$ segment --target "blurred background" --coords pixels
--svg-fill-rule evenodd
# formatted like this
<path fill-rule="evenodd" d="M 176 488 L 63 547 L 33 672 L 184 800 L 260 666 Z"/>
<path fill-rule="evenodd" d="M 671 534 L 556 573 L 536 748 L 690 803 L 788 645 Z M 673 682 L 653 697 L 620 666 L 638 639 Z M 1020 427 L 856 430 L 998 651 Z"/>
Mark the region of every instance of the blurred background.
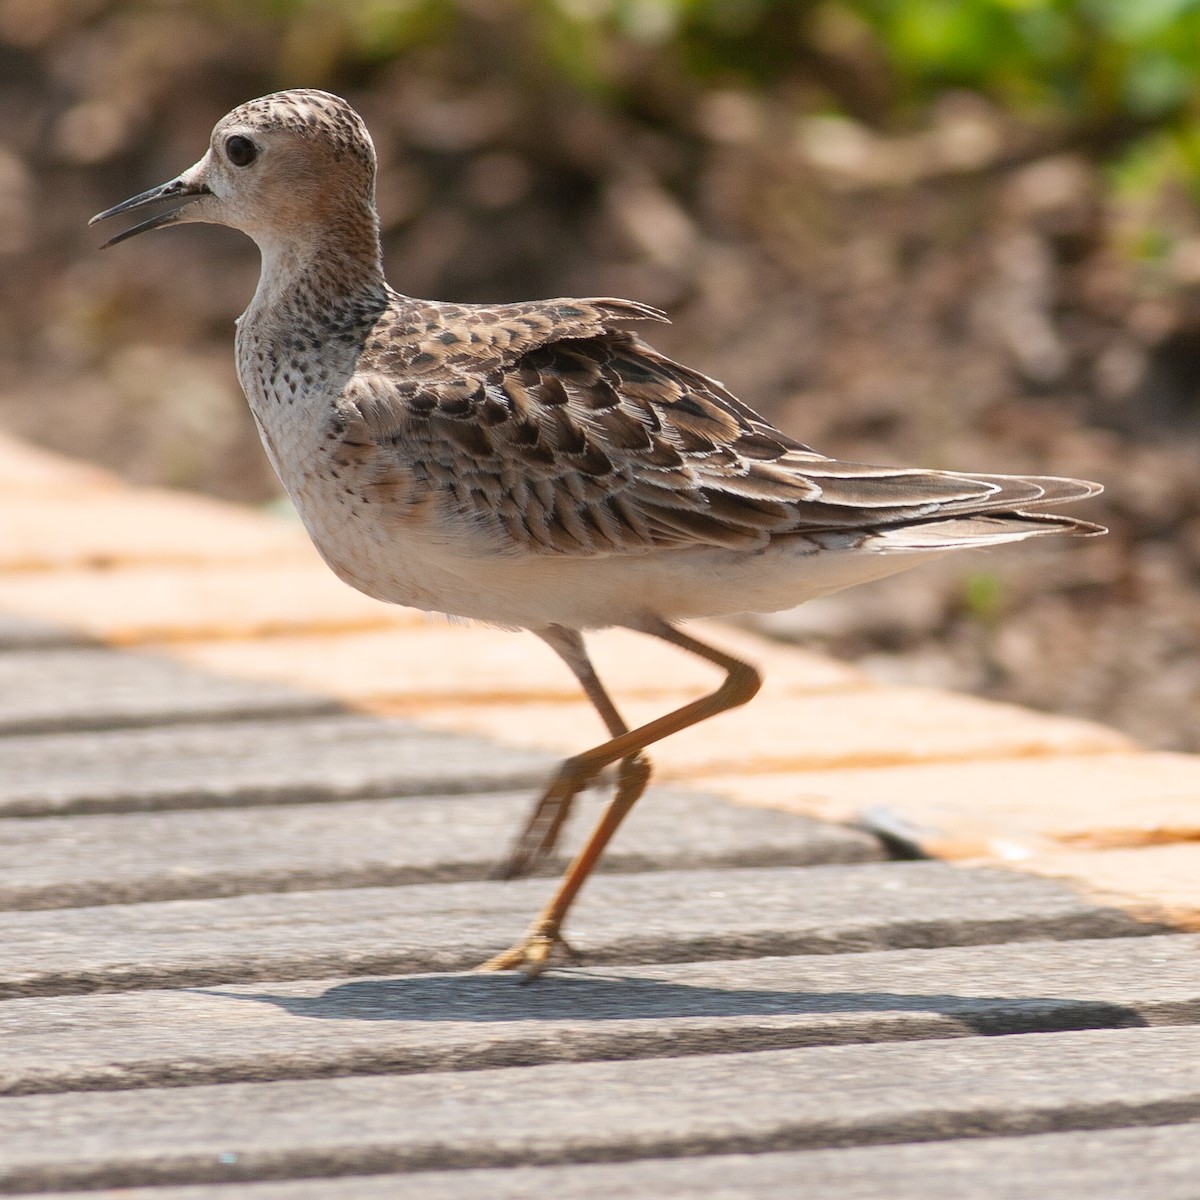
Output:
<path fill-rule="evenodd" d="M 321 86 L 345 95 L 365 116 L 380 154 L 379 198 L 389 279 L 400 291 L 439 299 L 497 301 L 567 294 L 630 296 L 669 309 L 675 324 L 650 331 L 656 345 L 717 377 L 795 436 L 841 458 L 1085 476 L 1109 488 L 1086 514 L 1113 526 L 1108 538 L 966 557 L 762 621 L 759 627 L 860 660 L 879 677 L 954 687 L 1112 722 L 1153 745 L 1200 750 L 1200 0 L 0 0 L 0 425 L 39 444 L 100 462 L 132 480 L 191 488 L 263 506 L 279 501 L 234 375 L 231 333 L 258 277 L 255 248 L 235 232 L 193 225 L 99 253 L 88 215 L 173 176 L 202 155 L 212 124 L 238 102 L 287 86 Z"/>

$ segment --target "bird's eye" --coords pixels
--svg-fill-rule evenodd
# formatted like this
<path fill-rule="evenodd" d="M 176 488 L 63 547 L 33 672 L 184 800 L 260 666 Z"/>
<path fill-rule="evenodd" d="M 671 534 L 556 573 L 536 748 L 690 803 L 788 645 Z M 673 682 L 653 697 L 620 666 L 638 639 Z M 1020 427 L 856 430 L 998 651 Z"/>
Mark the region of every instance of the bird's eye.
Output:
<path fill-rule="evenodd" d="M 227 139 L 225 146 L 225 153 L 229 160 L 234 166 L 241 167 L 248 166 L 257 157 L 257 147 L 249 138 L 239 135 L 234 135 Z"/>

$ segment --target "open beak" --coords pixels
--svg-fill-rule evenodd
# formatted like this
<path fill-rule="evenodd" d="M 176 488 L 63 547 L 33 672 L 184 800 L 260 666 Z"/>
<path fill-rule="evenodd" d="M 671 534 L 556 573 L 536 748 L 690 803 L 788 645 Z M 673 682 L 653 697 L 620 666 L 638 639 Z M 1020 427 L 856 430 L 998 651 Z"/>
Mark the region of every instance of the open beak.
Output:
<path fill-rule="evenodd" d="M 152 217 L 110 238 L 101 248 L 108 248 L 140 233 L 190 219 L 185 215 L 198 198 L 213 194 L 205 184 L 188 180 L 190 171 L 169 182 L 148 190 L 92 217 L 89 222 L 90 226 L 114 216 L 139 209 L 159 201 L 186 199 L 187 203 Z"/>

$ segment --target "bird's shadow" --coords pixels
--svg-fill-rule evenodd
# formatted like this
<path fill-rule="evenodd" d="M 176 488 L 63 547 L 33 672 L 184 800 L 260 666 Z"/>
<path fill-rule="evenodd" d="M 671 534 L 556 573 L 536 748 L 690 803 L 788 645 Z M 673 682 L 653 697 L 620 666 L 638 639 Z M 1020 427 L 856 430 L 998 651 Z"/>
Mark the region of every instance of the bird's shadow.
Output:
<path fill-rule="evenodd" d="M 868 991 L 816 991 L 695 985 L 628 975 L 562 971 L 542 977 L 533 986 L 512 975 L 447 974 L 361 979 L 338 984 L 318 996 L 297 996 L 216 988 L 192 988 L 193 992 L 235 1000 L 272 1004 L 296 1017 L 324 1020 L 462 1023 L 567 1022 L 789 1016 L 852 1016 L 926 1013 L 951 1018 L 976 1034 L 1144 1026 L 1148 1021 L 1133 1007 L 1088 998 L 975 996 Z"/>

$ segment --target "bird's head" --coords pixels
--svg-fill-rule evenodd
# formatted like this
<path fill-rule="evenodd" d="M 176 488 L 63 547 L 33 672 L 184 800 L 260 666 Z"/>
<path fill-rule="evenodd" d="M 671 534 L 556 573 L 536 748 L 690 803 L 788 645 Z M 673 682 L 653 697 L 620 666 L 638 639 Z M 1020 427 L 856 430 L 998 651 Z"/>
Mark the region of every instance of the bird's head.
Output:
<path fill-rule="evenodd" d="M 108 247 L 140 233 L 174 224 L 197 222 L 223 224 L 242 230 L 261 245 L 303 237 L 319 228 L 328 231 L 374 221 L 375 150 L 363 121 L 343 99 L 319 90 L 299 89 L 275 93 L 240 105 L 215 125 L 207 153 L 194 165 L 173 179 L 94 216 L 90 224 L 165 201 L 183 202 L 110 238 Z"/>

